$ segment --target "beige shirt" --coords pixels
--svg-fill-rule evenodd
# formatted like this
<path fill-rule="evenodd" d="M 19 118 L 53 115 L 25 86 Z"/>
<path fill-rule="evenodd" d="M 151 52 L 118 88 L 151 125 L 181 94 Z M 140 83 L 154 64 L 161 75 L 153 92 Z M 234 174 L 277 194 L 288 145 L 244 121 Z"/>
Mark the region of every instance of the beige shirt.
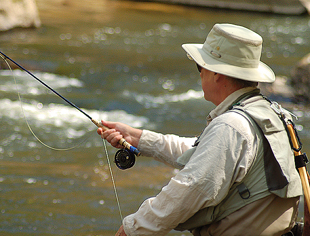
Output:
<path fill-rule="evenodd" d="M 179 224 L 184 222 L 199 210 L 209 206 L 214 206 L 223 200 L 234 182 L 241 182 L 248 170 L 256 153 L 257 145 L 254 129 L 244 117 L 236 113 L 231 112 L 223 114 L 235 99 L 251 89 L 247 88 L 233 93 L 211 112 L 207 118 L 208 124 L 201 136 L 200 143 L 187 164 L 183 168 L 177 162 L 177 158 L 187 150 L 191 148 L 194 142 L 194 138 L 183 138 L 173 135 L 164 135 L 145 130 L 143 132 L 138 147 L 143 155 L 152 157 L 167 164 L 181 169 L 160 192 L 157 196 L 144 201 L 137 212 L 124 218 L 123 222 L 124 230 L 128 236 L 139 235 L 165 235 Z M 268 197 L 265 202 L 260 204 L 266 206 L 261 208 L 253 203 L 238 211 L 246 210 L 236 218 L 243 220 L 242 216 L 257 216 L 254 220 L 259 223 L 257 227 L 251 227 L 252 221 L 247 222 L 246 226 L 249 234 L 243 228 L 242 235 L 255 235 L 254 229 L 261 233 L 267 229 L 270 224 L 281 219 L 281 228 L 283 228 L 283 221 L 280 216 L 285 215 L 285 228 L 291 226 L 292 216 L 296 209 L 296 200 L 287 204 L 282 204 L 272 208 L 273 212 L 280 217 L 267 222 L 265 217 L 269 215 L 269 205 L 277 205 L 271 203 L 279 198 L 272 199 Z M 235 232 L 245 226 L 241 221 L 236 222 L 230 216 L 217 223 L 201 230 L 201 235 L 223 235 L 231 228 L 235 228 Z M 278 223 L 273 232 L 280 232 Z M 225 234 L 229 235 L 239 235 L 241 234 Z M 220 228 L 215 224 L 221 224 Z M 259 224 L 263 222 L 267 224 Z"/>

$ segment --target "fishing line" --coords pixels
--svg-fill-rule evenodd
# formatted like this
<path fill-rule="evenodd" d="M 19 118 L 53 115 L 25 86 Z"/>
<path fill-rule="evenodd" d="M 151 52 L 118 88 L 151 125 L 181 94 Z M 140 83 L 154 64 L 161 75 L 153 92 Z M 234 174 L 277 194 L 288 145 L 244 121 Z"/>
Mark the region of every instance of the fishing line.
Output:
<path fill-rule="evenodd" d="M 82 145 L 88 138 L 87 138 L 77 145 L 69 148 L 57 148 L 50 146 L 42 141 L 34 132 L 29 123 L 26 117 L 21 96 L 18 90 L 17 82 L 15 76 L 11 67 L 6 59 L 0 53 L 0 57 L 3 59 L 10 71 L 14 80 L 15 85 L 15 89 L 17 93 L 20 104 L 21 112 L 22 110 L 22 115 L 30 132 L 35 138 L 36 140 L 44 146 L 52 150 L 59 151 L 65 151 L 72 150 Z"/>
<path fill-rule="evenodd" d="M 115 158 L 117 165 L 120 169 L 126 169 L 131 167 L 134 163 L 135 157 L 140 155 L 140 151 L 127 142 L 123 137 L 119 142 L 125 149 L 123 149 L 123 152 L 118 152 L 117 158 Z M 68 100 L 41 80 L 34 75 L 29 71 L 4 54 L 4 53 L 0 52 L 0 56 L 6 63 L 10 69 L 14 78 L 15 84 L 17 84 L 13 72 L 6 59 L 10 60 L 10 61 L 16 65 L 21 69 L 26 72 L 42 84 L 51 91 L 57 95 L 73 107 L 77 109 L 92 121 L 97 127 L 101 127 L 104 130 L 108 130 L 109 128 L 102 125 L 101 123 L 94 119 L 81 109 L 77 106 Z M 123 217 L 120 205 L 119 197 L 118 196 L 115 182 L 109 157 L 107 150 L 106 144 L 104 139 L 102 139 L 107 160 L 109 168 L 113 186 L 114 191 L 118 207 L 120 215 L 121 221 L 123 220 Z M 42 144 L 47 147 L 56 150 L 60 150 L 51 147 L 47 145 L 40 140 L 38 138 L 34 133 L 29 125 L 24 113 L 24 110 L 22 109 L 24 117 L 26 121 L 28 127 L 31 132 L 37 139 Z M 22 100 L 18 91 L 18 96 L 22 106 Z M 65 149 L 69 150 L 75 148 L 75 147 L 68 149 Z"/>
<path fill-rule="evenodd" d="M 115 163 L 117 167 L 124 170 L 130 168 L 134 165 L 135 161 L 135 156 L 139 156 L 141 153 L 137 148 L 133 146 L 129 143 L 123 138 L 121 138 L 118 143 L 124 147 L 124 149 L 121 149 L 116 153 L 115 158 Z M 5 60 L 7 59 L 13 63 L 21 69 L 26 72 L 31 76 L 59 97 L 65 101 L 70 105 L 75 108 L 83 114 L 92 121 L 92 123 L 99 127 L 104 131 L 109 130 L 109 128 L 105 126 L 100 122 L 94 119 L 80 108 L 70 101 L 64 97 L 55 90 L 52 88 L 29 71 L 10 58 L 6 55 L 0 51 L 0 54 L 4 61 L 8 64 L 9 63 Z M 46 146 L 53 149 L 54 148 L 47 146 L 49 145 L 44 145 Z M 41 143 L 43 143 L 42 140 Z M 56 147 L 55 150 L 57 150 Z M 29 124 L 28 125 L 30 128 Z M 35 135 L 34 136 L 37 138 Z M 64 149 L 59 149 L 62 150 Z M 66 149 L 69 150 L 71 149 Z"/>
<path fill-rule="evenodd" d="M 65 101 L 70 105 L 78 110 L 92 121 L 96 126 L 101 128 L 104 130 L 108 130 L 109 128 L 105 126 L 100 122 L 94 119 L 80 108 L 70 101 L 64 97 L 55 90 L 52 88 L 29 71 L 10 58 L 6 55 L 4 53 L 0 52 L 0 54 L 13 63 L 21 69 L 26 72 L 38 81 L 55 94 Z M 127 152 L 123 152 L 123 154 L 118 158 L 119 164 L 118 166 L 123 169 L 129 168 L 133 165 L 128 165 L 123 166 L 121 165 L 123 161 L 121 160 L 125 160 L 126 163 L 127 158 L 135 158 L 135 155 L 138 156 L 141 154 L 140 151 L 129 143 L 123 138 L 119 140 L 119 144 L 120 144 L 124 147 Z M 134 163 L 134 161 L 130 161 L 129 163 Z"/>
<path fill-rule="evenodd" d="M 118 205 L 119 215 L 120 213 L 121 222 L 123 221 L 123 217 L 120 205 L 120 203 L 117 191 L 115 182 L 114 177 L 112 170 L 112 168 L 110 163 L 109 156 L 107 150 L 106 142 L 105 139 L 102 139 L 104 147 L 105 153 L 107 160 L 108 164 L 111 177 L 112 182 L 115 195 L 117 204 Z"/>
<path fill-rule="evenodd" d="M 60 151 L 66 151 L 71 150 L 79 146 L 86 141 L 87 140 L 85 140 L 76 146 L 68 148 L 62 148 L 62 149 L 49 146 L 37 137 L 37 136 L 32 129 L 26 117 L 25 112 L 24 110 L 21 96 L 18 90 L 17 83 L 15 76 L 11 67 L 6 59 L 0 53 L 0 57 L 3 59 L 10 71 L 14 80 L 15 86 L 16 91 L 18 96 L 23 117 L 29 130 L 31 133 L 36 139 L 36 140 L 44 146 L 50 149 Z M 107 149 L 106 143 L 104 139 L 102 139 L 105 153 L 110 173 L 114 192 L 120 216 L 122 223 L 123 217 L 122 212 L 118 195 L 115 182 L 111 164 Z"/>

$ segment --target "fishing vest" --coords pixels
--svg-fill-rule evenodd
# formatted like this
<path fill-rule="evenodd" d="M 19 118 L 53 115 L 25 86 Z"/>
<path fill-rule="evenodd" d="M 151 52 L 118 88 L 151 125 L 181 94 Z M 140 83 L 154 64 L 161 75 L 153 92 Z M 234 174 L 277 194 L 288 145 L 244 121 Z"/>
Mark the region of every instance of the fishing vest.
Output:
<path fill-rule="evenodd" d="M 254 159 L 249 169 L 242 182 L 234 183 L 230 189 L 225 199 L 215 206 L 205 208 L 199 211 L 185 222 L 177 226 L 175 230 L 188 230 L 207 225 L 220 220 L 248 204 L 263 198 L 269 195 L 274 194 L 282 198 L 290 198 L 303 195 L 301 181 L 295 166 L 294 155 L 289 142 L 288 136 L 283 123 L 271 107 L 271 103 L 259 95 L 234 104 L 228 112 L 236 112 L 246 118 L 254 128 L 258 142 L 258 149 Z M 189 161 L 190 157 L 194 152 L 196 147 L 195 147 L 186 152 L 177 160 L 184 165 Z M 289 113 L 283 109 L 287 117 L 291 117 Z"/>

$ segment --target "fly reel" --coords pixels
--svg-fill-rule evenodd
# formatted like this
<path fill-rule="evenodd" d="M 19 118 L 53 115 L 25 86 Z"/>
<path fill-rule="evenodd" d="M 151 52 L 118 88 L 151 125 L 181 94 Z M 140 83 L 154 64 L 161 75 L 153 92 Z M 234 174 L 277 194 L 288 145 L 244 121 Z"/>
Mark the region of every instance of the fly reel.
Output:
<path fill-rule="evenodd" d="M 121 149 L 116 152 L 114 161 L 117 167 L 120 169 L 124 170 L 132 167 L 135 163 L 135 155 L 131 152 L 126 149 Z"/>

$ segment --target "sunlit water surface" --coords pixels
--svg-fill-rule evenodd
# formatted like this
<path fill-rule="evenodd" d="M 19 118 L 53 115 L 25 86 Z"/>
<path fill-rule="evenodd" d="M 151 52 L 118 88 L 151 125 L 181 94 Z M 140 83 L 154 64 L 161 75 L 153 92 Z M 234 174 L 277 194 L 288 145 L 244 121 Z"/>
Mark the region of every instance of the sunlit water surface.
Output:
<path fill-rule="evenodd" d="M 309 16 L 291 17 L 287 16 L 224 11 L 149 3 L 118 1 L 50 1 L 37 0 L 43 26 L 38 29 L 17 29 L 0 34 L 0 49 L 79 107 L 93 118 L 124 122 L 135 127 L 155 130 L 160 132 L 191 136 L 197 135 L 204 127 L 206 115 L 214 106 L 204 100 L 200 87 L 200 79 L 193 63 L 189 61 L 181 47 L 182 43 L 202 43 L 215 22 L 228 22 L 246 26 L 261 34 L 264 39 L 263 61 L 271 66 L 277 75 L 289 77 L 291 69 L 309 50 L 309 31 L 310 20 Z M 29 75 L 13 66 L 12 72 L 2 60 L 0 75 L 0 194 L 0 235 L 114 235 L 121 223 L 121 218 L 117 204 L 102 140 L 96 133 L 96 128 L 86 116 L 60 99 Z M 141 157 L 133 168 L 125 171 L 118 170 L 113 163 L 113 157 L 116 150 L 107 145 L 123 216 L 135 212 L 143 200 L 158 193 L 174 174 L 174 170 L 150 159 Z M 298 116 L 297 126 L 304 145 L 304 151 L 308 152 L 310 143 L 309 107 L 298 104 L 292 104 L 289 98 L 270 96 L 277 98 Z M 188 233 L 172 232 L 168 235 L 189 235 Z"/>

